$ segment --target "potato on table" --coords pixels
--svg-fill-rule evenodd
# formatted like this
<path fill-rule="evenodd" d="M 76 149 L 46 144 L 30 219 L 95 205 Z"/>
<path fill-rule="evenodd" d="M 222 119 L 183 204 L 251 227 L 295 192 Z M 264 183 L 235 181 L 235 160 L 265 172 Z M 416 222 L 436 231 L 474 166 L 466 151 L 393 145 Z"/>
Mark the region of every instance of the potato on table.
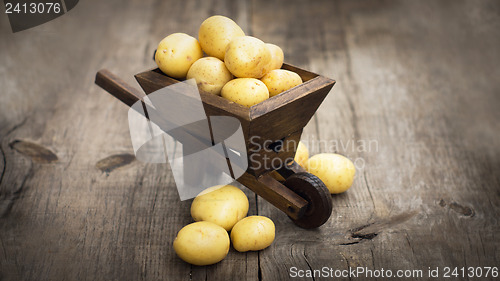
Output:
<path fill-rule="evenodd" d="M 256 251 L 264 249 L 271 245 L 275 237 L 275 225 L 269 218 L 262 216 L 249 216 L 239 221 L 233 228 L 231 232 L 231 240 L 234 248 L 239 252 Z"/>
<path fill-rule="evenodd" d="M 261 80 L 267 87 L 269 91 L 270 97 L 277 95 L 285 91 L 290 89 L 303 83 L 301 77 L 296 73 L 288 70 L 280 69 L 274 69 L 267 73 Z"/>
<path fill-rule="evenodd" d="M 217 58 L 213 57 L 205 57 L 196 61 L 190 68 L 187 74 L 186 79 L 195 79 L 199 89 L 202 91 L 210 93 L 216 95 L 220 95 L 221 88 L 234 77 L 232 75 L 226 67 L 223 61 Z"/>
<path fill-rule="evenodd" d="M 236 223 L 247 215 L 249 207 L 248 197 L 236 186 L 228 185 L 223 186 L 219 185 L 207 189 L 200 193 L 193 201 L 191 207 L 191 215 L 195 221 L 210 221 L 222 227 L 227 231 L 231 230 Z"/>
<path fill-rule="evenodd" d="M 155 61 L 162 72 L 163 72 L 169 76 L 180 79 L 184 79 L 189 69 L 193 63 L 203 56 L 203 53 L 197 40 L 193 37 L 183 33 L 175 33 L 165 37 L 159 44 L 155 56 Z"/>
<path fill-rule="evenodd" d="M 241 78 L 260 78 L 266 74 L 269 70 L 271 59 L 271 52 L 264 42 L 252 36 L 235 37 L 227 46 L 224 61 L 229 71 L 235 76 Z"/>
<path fill-rule="evenodd" d="M 250 107 L 263 101 L 269 98 L 269 92 L 267 88 L 263 82 L 257 79 L 251 78 L 237 78 L 230 81 L 222 88 L 221 93 L 222 97 L 234 102 L 245 106 Z"/>
<path fill-rule="evenodd" d="M 351 160 L 341 155 L 332 153 L 324 153 L 312 156 L 306 163 L 305 169 L 309 172 L 320 178 L 332 194 L 336 194 L 341 193 L 350 188 L 353 182 L 356 170 L 354 165 Z"/>
<path fill-rule="evenodd" d="M 225 229 L 211 222 L 195 222 L 183 227 L 178 233 L 173 243 L 173 246 L 176 253 L 182 260 L 191 264 L 200 266 L 214 264 L 225 258 L 229 250 L 230 244 L 229 235 Z"/>
<path fill-rule="evenodd" d="M 199 41 L 204 52 L 208 55 L 224 60 L 226 48 L 233 38 L 240 36 L 245 36 L 243 30 L 232 20 L 223 16 L 218 15 L 207 18 L 201 25 L 198 34 Z"/>

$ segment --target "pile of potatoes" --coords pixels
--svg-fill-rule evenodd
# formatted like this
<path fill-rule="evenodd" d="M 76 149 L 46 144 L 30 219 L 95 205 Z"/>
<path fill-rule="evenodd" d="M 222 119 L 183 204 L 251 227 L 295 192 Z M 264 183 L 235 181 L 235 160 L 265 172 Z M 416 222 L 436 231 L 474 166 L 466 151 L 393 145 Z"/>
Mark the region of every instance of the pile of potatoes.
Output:
<path fill-rule="evenodd" d="M 159 43 L 155 56 L 155 61 L 162 72 L 169 76 L 179 79 L 195 79 L 199 89 L 202 91 L 217 95 L 244 106 L 250 107 L 296 86 L 303 82 L 301 78 L 297 73 L 282 69 L 284 54 L 281 48 L 273 44 L 266 43 L 252 36 L 246 36 L 242 29 L 232 20 L 223 16 L 216 15 L 208 18 L 201 24 L 198 34 L 198 39 L 183 33 L 175 33 L 166 37 Z"/>
<path fill-rule="evenodd" d="M 191 264 L 198 265 L 209 265 L 219 262 L 227 256 L 231 241 L 235 250 L 241 252 L 262 250 L 271 245 L 275 237 L 275 225 L 269 218 L 262 216 L 247 216 L 249 205 L 246 195 L 237 187 L 230 185 L 216 186 L 203 190 L 193 201 L 191 207 L 191 216 L 196 221 L 182 228 L 178 233 L 173 243 L 174 250 L 181 259 Z"/>

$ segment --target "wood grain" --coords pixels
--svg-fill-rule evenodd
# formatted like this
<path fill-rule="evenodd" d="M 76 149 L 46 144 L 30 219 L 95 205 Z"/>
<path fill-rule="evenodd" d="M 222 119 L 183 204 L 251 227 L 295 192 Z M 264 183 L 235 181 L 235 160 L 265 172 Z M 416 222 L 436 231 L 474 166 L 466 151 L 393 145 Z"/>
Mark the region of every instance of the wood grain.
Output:
<path fill-rule="evenodd" d="M 500 259 L 500 229 L 498 218 L 500 211 L 500 122 L 499 47 L 500 5 L 495 1 L 245 1 L 82 1 L 66 15 L 36 28 L 12 34 L 6 17 L 0 17 L 0 84 L 2 88 L 0 101 L 0 280 L 286 280 L 291 266 L 301 269 L 320 269 L 325 266 L 341 269 L 358 266 L 391 269 L 425 269 L 429 267 L 498 266 Z M 218 264 L 206 267 L 190 266 L 176 257 L 170 246 L 178 230 L 192 221 L 189 214 L 190 201 L 179 201 L 169 166 L 132 161 L 106 173 L 95 167 L 99 161 L 118 155 L 133 154 L 126 116 L 128 108 L 93 84 L 95 74 L 99 69 L 108 68 L 129 84 L 135 85 L 133 74 L 155 67 L 150 57 L 157 44 L 166 34 L 183 31 L 195 36 L 200 22 L 211 14 L 224 14 L 238 22 L 246 33 L 282 47 L 288 63 L 336 80 L 336 85 L 305 128 L 302 136 L 312 153 L 335 151 L 354 159 L 359 166 L 353 187 L 344 194 L 333 196 L 333 215 L 322 228 L 306 231 L 297 227 L 281 212 L 243 187 L 250 200 L 250 214 L 269 216 L 276 223 L 276 239 L 272 246 L 260 252 L 239 253 L 231 249 L 227 258 Z M 51 151 L 58 161 L 38 162 L 9 145 L 17 140 L 36 145 L 36 151 Z M 362 148 L 358 140 L 374 141 L 371 148 Z M 317 140 L 337 141 L 319 145 Z M 404 280 L 431 280 L 427 278 L 408 278 Z"/>
<path fill-rule="evenodd" d="M 262 267 L 262 280 L 275 280 L 285 275 L 291 266 L 307 269 L 328 266 L 335 268 L 366 266 L 370 268 L 415 269 L 431 266 L 451 266 L 492 265 L 498 263 L 499 251 L 482 251 L 482 245 L 498 248 L 492 237 L 497 237 L 498 225 L 495 218 L 498 211 L 499 188 L 497 175 L 484 177 L 488 170 L 498 167 L 499 151 L 484 143 L 499 144 L 491 134 L 499 128 L 492 120 L 498 117 L 491 106 L 500 102 L 493 94 L 499 87 L 481 78 L 486 68 L 498 74 L 490 60 L 499 61 L 499 52 L 494 50 L 495 43 L 484 33 L 478 34 L 479 29 L 491 31 L 500 18 L 481 9 L 488 5 L 498 11 L 498 5 L 491 3 L 473 7 L 464 2 L 449 11 L 446 3 L 413 2 L 325 1 L 297 4 L 293 12 L 272 9 L 279 4 L 255 1 L 254 6 L 265 12 L 254 15 L 254 33 L 264 40 L 282 40 L 275 42 L 284 47 L 286 60 L 317 73 L 334 78 L 338 83 L 318 111 L 315 122 L 307 126 L 303 138 L 315 153 L 336 151 L 364 164 L 362 169 L 358 169 L 354 185 L 347 193 L 333 197 L 334 208 L 331 220 L 317 232 L 305 232 L 285 223 L 276 227 L 286 234 L 281 245 L 261 253 L 261 265 L 283 264 L 278 270 L 272 266 Z M 376 141 L 377 147 L 361 150 L 358 144 L 342 146 L 353 140 Z M 465 46 L 483 48 L 487 55 L 474 57 L 464 54 Z M 275 218 L 281 216 L 259 200 L 259 213 Z M 286 27 L 263 25 L 271 19 L 289 23 Z M 317 145 L 317 140 L 337 140 L 337 145 Z M 495 23 L 478 20 L 472 13 L 494 19 Z M 483 114 L 465 117 L 465 111 L 472 115 L 473 109 L 483 108 Z M 476 139 L 470 131 L 474 131 L 486 139 Z M 476 73 L 465 71 L 470 63 Z M 478 78 L 485 83 L 471 82 Z M 446 203 L 438 204 L 443 197 Z"/>

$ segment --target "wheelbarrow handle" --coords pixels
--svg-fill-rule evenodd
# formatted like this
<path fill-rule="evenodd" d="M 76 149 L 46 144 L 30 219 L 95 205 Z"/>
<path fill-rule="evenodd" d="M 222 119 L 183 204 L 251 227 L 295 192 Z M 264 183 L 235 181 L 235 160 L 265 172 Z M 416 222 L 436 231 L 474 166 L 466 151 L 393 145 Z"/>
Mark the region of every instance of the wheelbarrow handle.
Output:
<path fill-rule="evenodd" d="M 138 101 L 143 99 L 146 95 L 141 91 L 131 86 L 111 72 L 106 69 L 102 69 L 97 72 L 95 79 L 95 84 L 96 84 L 124 103 L 130 107 Z"/>

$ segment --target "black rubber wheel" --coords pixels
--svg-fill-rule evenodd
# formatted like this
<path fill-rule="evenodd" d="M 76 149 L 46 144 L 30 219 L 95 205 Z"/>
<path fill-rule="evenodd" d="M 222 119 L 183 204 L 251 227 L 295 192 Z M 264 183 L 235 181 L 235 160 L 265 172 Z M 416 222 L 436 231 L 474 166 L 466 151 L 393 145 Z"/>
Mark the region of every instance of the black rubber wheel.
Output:
<path fill-rule="evenodd" d="M 331 215 L 332 209 L 332 200 L 329 191 L 321 180 L 312 174 L 304 172 L 294 174 L 287 178 L 283 184 L 290 189 L 309 202 L 309 204 L 303 216 L 296 220 L 291 218 L 294 223 L 300 227 L 307 229 L 316 228 L 322 225 L 328 220 Z"/>

